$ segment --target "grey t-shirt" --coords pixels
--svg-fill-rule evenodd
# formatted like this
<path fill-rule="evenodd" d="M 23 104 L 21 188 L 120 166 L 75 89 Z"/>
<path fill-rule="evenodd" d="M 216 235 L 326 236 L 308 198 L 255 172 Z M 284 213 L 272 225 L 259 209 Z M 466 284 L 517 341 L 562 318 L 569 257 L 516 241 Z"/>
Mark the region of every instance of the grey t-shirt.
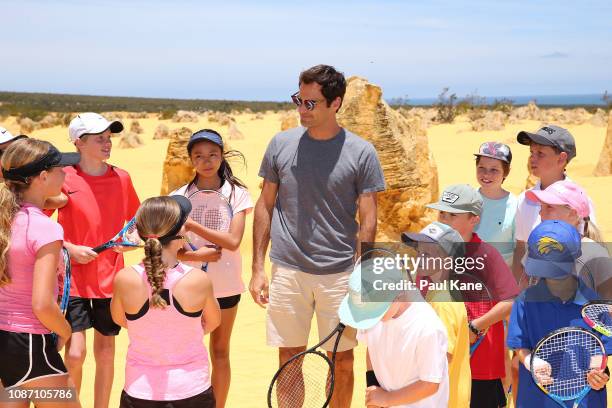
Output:
<path fill-rule="evenodd" d="M 374 147 L 367 141 L 344 129 L 331 139 L 322 141 L 311 138 L 305 128 L 299 127 L 276 134 L 267 147 L 258 175 L 279 186 L 271 224 L 271 245 L 270 258 L 274 262 L 287 267 L 314 274 L 331 274 L 351 269 L 358 236 L 358 225 L 356 221 L 357 199 L 360 194 L 385 190 L 385 183 L 383 173 Z"/>

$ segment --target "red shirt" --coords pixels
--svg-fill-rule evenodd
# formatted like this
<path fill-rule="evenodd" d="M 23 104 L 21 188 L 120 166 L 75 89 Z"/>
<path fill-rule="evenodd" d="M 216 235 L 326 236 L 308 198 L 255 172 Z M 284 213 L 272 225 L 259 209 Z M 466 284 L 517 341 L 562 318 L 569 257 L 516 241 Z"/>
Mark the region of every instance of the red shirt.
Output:
<path fill-rule="evenodd" d="M 140 204 L 139 200 L 129 175 L 126 171 L 109 165 L 106 173 L 100 176 L 92 176 L 84 173 L 78 165 L 65 168 L 66 176 L 62 191 L 68 198 L 68 204 L 58 211 L 58 221 L 64 229 L 64 240 L 73 244 L 95 247 L 108 241 L 134 216 Z M 112 250 L 105 250 L 94 260 L 86 264 L 72 263 L 72 273 L 71 296 L 87 298 L 112 298 L 112 284 L 116 272 L 124 267 L 123 255 Z"/>
<path fill-rule="evenodd" d="M 479 258 L 483 259 L 484 269 L 475 268 L 466 271 L 481 279 L 490 291 L 494 300 L 499 301 L 513 298 L 518 295 L 519 289 L 513 274 L 501 255 L 493 246 L 481 240 L 475 232 L 466 247 L 466 257 L 475 259 Z M 499 379 L 505 377 L 504 343 L 504 331 L 503 322 L 499 321 L 489 328 L 485 337 L 470 359 L 472 378 L 479 380 L 486 380 Z"/>

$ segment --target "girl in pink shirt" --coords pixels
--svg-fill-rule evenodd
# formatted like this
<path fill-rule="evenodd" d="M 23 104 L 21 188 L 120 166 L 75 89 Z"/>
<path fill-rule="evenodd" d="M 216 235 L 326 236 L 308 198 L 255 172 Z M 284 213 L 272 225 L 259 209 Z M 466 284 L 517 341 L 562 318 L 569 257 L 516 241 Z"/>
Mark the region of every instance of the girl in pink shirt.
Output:
<path fill-rule="evenodd" d="M 211 281 L 205 272 L 198 268 L 192 268 L 178 261 L 177 253 L 183 246 L 184 225 L 191 210 L 190 200 L 180 196 L 150 198 L 143 202 L 136 215 L 137 232 L 145 242 L 145 256 L 143 263 L 120 270 L 115 277 L 111 311 L 114 322 L 127 329 L 129 339 L 124 388 L 120 403 L 120 408 L 145 408 L 162 406 L 166 408 L 215 408 L 215 399 L 210 381 L 208 354 L 203 342 L 204 335 L 218 327 L 221 318 L 219 306 L 214 296 Z"/>
<path fill-rule="evenodd" d="M 62 167 L 77 164 L 80 156 L 75 153 L 62 154 L 49 143 L 34 139 L 23 139 L 15 142 L 3 152 L 1 160 L 2 172 L 5 183 L 0 186 L 0 305 L 0 350 L 2 357 L 0 368 L 0 381 L 7 390 L 18 388 L 61 388 L 74 387 L 59 353 L 72 332 L 57 304 L 57 270 L 63 239 L 63 231 L 60 225 L 47 217 L 41 210 L 48 199 L 59 195 L 65 174 Z M 81 407 L 72 388 L 70 395 L 66 394 L 52 402 L 36 401 L 36 407 Z M 10 406 L 19 407 L 29 407 L 29 400 L 22 400 Z M 57 342 L 53 338 L 51 332 L 57 334 Z"/>

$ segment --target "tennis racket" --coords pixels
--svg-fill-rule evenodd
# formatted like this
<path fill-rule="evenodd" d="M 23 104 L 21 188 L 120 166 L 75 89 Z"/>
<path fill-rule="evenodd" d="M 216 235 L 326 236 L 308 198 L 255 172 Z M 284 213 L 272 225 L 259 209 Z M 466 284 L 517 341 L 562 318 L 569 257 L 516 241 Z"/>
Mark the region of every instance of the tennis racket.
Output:
<path fill-rule="evenodd" d="M 71 276 L 71 262 L 69 254 L 66 248 L 62 247 L 59 262 L 57 273 L 58 279 L 58 304 L 63 315 L 65 315 L 67 308 L 70 294 Z"/>
<path fill-rule="evenodd" d="M 66 248 L 62 247 L 61 249 L 57 272 L 58 288 L 57 301 L 62 315 L 66 315 L 70 295 L 71 277 L 71 263 L 69 254 Z M 57 336 L 54 332 L 52 335 L 54 341 L 57 342 Z"/>
<path fill-rule="evenodd" d="M 451 282 L 451 296 L 457 301 L 464 302 L 466 309 L 469 322 L 481 317 L 491 310 L 494 305 L 491 294 L 484 282 L 473 275 L 465 273 L 460 274 L 455 274 L 451 276 L 450 280 L 455 282 Z M 478 337 L 474 343 L 470 345 L 470 355 L 472 356 L 475 351 L 480 345 L 486 336 L 488 329 L 487 327 Z"/>
<path fill-rule="evenodd" d="M 524 271 L 518 283 L 519 288 L 535 286 L 539 281 L 539 278 L 534 276 L 528 276 Z"/>
<path fill-rule="evenodd" d="M 96 253 L 100 253 L 108 249 L 119 246 L 136 247 L 141 247 L 142 245 L 141 241 L 136 232 L 136 222 L 135 218 L 132 218 L 116 235 L 107 242 L 91 249 Z"/>
<path fill-rule="evenodd" d="M 190 201 L 192 205 L 192 209 L 190 216 L 194 221 L 206 228 L 222 232 L 229 232 L 231 222 L 233 215 L 233 210 L 227 198 L 219 192 L 212 190 L 198 190 L 187 197 Z M 217 245 L 200 236 L 190 231 L 186 233 L 188 242 L 193 251 L 205 246 L 212 247 L 217 247 Z M 202 270 L 207 271 L 208 262 L 201 264 Z"/>
<path fill-rule="evenodd" d="M 612 337 L 612 301 L 592 301 L 594 302 L 589 302 L 582 307 L 581 312 L 584 321 L 592 328 L 607 337 Z"/>
<path fill-rule="evenodd" d="M 335 379 L 334 374 L 335 358 L 338 345 L 343 332 L 345 328 L 345 324 L 339 323 L 335 329 L 319 343 L 305 351 L 295 355 L 281 366 L 274 376 L 268 390 L 267 400 L 269 408 L 324 408 L 328 406 L 333 393 Z M 334 337 L 336 336 L 332 353 L 330 358 L 324 353 L 316 349 Z"/>
<path fill-rule="evenodd" d="M 539 341 L 531 357 L 530 370 L 534 381 L 542 391 L 561 406 L 565 408 L 565 401 L 574 401 L 573 407 L 577 408 L 581 402 L 591 389 L 587 381 L 587 373 L 593 369 L 606 369 L 607 357 L 602 342 L 596 335 L 585 329 L 577 327 L 567 327 L 552 332 Z"/>
<path fill-rule="evenodd" d="M 576 261 L 576 268 L 578 271 L 578 275 L 581 280 L 590 288 L 596 291 L 595 279 L 592 273 L 591 269 L 588 264 L 581 259 Z"/>

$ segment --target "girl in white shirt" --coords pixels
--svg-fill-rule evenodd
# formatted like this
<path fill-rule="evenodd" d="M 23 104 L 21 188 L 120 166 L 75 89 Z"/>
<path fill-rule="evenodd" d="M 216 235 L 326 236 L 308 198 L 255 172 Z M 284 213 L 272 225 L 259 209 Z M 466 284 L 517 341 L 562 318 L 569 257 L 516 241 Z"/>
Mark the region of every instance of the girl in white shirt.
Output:
<path fill-rule="evenodd" d="M 222 318 L 220 326 L 211 333 L 209 348 L 212 364 L 212 383 L 215 395 L 217 408 L 225 406 L 231 380 L 230 351 L 230 340 L 240 298 L 245 289 L 241 276 L 242 272 L 241 256 L 239 248 L 244 232 L 246 216 L 252 211 L 253 205 L 250 195 L 245 185 L 234 176 L 227 158 L 238 156 L 244 160 L 242 154 L 236 151 L 225 151 L 223 141 L 219 133 L 211 129 L 203 129 L 193 134 L 187 146 L 188 153 L 196 172 L 195 179 L 170 194 L 188 196 L 193 192 L 204 189 L 218 191 L 229 200 L 233 213 L 229 232 L 220 232 L 202 226 L 188 219 L 185 227 L 216 245 L 218 249 L 201 248 L 198 252 L 204 255 L 205 251 L 216 252 L 217 258 L 206 259 L 209 263 L 207 269 L 208 274 L 213 284 L 214 293 L 220 305 Z M 202 258 L 190 258 L 188 253 L 181 259 L 199 261 L 200 266 Z"/>

